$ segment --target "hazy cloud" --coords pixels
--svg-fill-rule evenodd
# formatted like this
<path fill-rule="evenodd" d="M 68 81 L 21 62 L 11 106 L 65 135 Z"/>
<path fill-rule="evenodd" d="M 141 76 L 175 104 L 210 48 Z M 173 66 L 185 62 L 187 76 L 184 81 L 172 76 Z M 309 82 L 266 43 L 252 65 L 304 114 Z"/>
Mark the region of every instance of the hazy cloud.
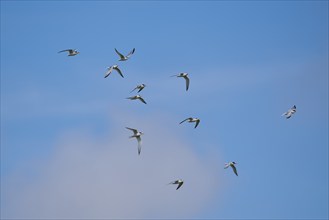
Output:
<path fill-rule="evenodd" d="M 25 168 L 34 170 L 37 175 L 26 175 L 23 168 L 5 180 L 2 189 L 2 218 L 93 218 L 171 218 L 190 217 L 199 212 L 211 202 L 220 187 L 218 161 L 213 151 L 206 155 L 198 155 L 184 138 L 169 129 L 158 126 L 159 120 L 150 117 L 141 124 L 139 129 L 145 132 L 142 151 L 139 157 L 137 153 L 137 143 L 135 139 L 128 139 L 130 133 L 123 125 L 136 127 L 138 120 L 131 120 L 131 124 L 124 124 L 130 119 L 126 117 L 123 121 L 116 119 L 117 129 L 109 131 L 108 137 L 97 138 L 84 131 L 68 132 L 60 137 L 55 150 L 49 159 L 36 162 Z M 176 191 L 174 186 L 166 184 L 178 178 L 184 179 L 185 183 L 181 189 Z"/>

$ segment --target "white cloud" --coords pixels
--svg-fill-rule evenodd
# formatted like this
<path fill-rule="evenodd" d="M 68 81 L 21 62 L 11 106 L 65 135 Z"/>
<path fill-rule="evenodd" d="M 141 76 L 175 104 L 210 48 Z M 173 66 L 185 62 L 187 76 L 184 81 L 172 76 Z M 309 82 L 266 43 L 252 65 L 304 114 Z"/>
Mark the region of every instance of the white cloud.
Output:
<path fill-rule="evenodd" d="M 69 132 L 61 137 L 53 154 L 48 160 L 41 160 L 25 168 L 36 170 L 39 175 L 33 177 L 29 175 L 24 175 L 24 169 L 18 171 L 5 181 L 2 187 L 2 218 L 59 218 L 86 218 L 91 219 L 106 218 L 190 218 L 198 213 L 210 203 L 220 188 L 218 160 L 218 154 L 210 151 L 208 155 L 199 155 L 193 150 L 194 146 L 188 146 L 187 141 L 172 130 L 158 126 L 166 123 L 156 117 L 151 116 L 142 120 L 132 117 L 114 121 L 116 130 L 110 130 L 108 137 L 98 138 L 81 131 Z M 142 153 L 138 157 L 136 140 L 127 138 L 131 132 L 125 129 L 124 126 L 136 127 L 137 123 L 144 132 Z M 182 187 L 176 191 L 174 186 L 166 184 L 178 178 L 182 178 L 186 181 Z M 131 124 L 125 124 L 131 119 Z"/>

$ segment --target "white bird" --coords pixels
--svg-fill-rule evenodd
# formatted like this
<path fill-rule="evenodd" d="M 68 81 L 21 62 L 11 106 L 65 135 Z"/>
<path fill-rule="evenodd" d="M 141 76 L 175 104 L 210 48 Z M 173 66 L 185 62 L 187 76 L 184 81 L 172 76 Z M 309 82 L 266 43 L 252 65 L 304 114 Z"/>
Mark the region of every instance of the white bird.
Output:
<path fill-rule="evenodd" d="M 196 123 L 194 128 L 196 128 L 200 122 L 200 119 L 196 118 L 188 117 L 190 118 L 187 118 L 179 123 L 180 124 L 181 124 L 186 121 L 189 121 L 187 122 L 191 123 L 195 122 Z"/>
<path fill-rule="evenodd" d="M 136 95 L 134 96 L 126 98 L 132 100 L 137 100 L 137 99 L 144 103 L 145 104 L 147 104 L 143 98 L 139 95 Z"/>
<path fill-rule="evenodd" d="M 296 105 L 295 105 L 286 112 L 281 115 L 286 117 L 286 119 L 289 119 L 295 112 L 296 114 L 297 109 L 296 111 Z"/>
<path fill-rule="evenodd" d="M 145 84 L 139 84 L 141 85 L 137 85 L 130 93 L 136 90 L 137 89 L 139 90 L 137 91 L 138 93 L 143 90 L 146 86 Z"/>
<path fill-rule="evenodd" d="M 171 184 L 178 184 L 177 188 L 175 189 L 177 190 L 183 185 L 184 181 L 181 179 L 177 179 L 179 180 L 176 180 L 172 182 L 168 183 L 168 185 Z"/>
<path fill-rule="evenodd" d="M 134 134 L 128 138 L 133 138 L 135 137 L 137 139 L 138 143 L 138 153 L 140 156 L 141 150 L 141 135 L 145 134 L 144 133 L 140 131 L 139 131 L 136 129 L 131 128 L 127 127 L 125 128 L 128 129 L 132 131 L 133 131 Z"/>
<path fill-rule="evenodd" d="M 120 70 L 118 65 L 113 65 L 107 68 L 107 72 L 105 74 L 104 78 L 108 77 L 111 73 L 114 69 L 115 70 L 120 74 L 123 79 L 124 77 L 121 71 L 122 70 Z"/>
<path fill-rule="evenodd" d="M 189 88 L 189 85 L 190 81 L 188 77 L 188 73 L 181 73 L 176 75 L 170 76 L 172 77 L 176 76 L 177 77 L 183 77 L 185 79 L 186 83 L 186 92 Z"/>
<path fill-rule="evenodd" d="M 64 52 L 68 52 L 68 56 L 74 56 L 80 53 L 81 52 L 79 52 L 75 49 L 67 49 L 65 50 L 59 51 L 58 53 Z"/>
<path fill-rule="evenodd" d="M 225 163 L 224 169 L 227 169 L 228 167 L 232 167 L 233 171 L 237 177 L 238 175 L 237 170 L 235 166 L 235 164 L 238 164 L 235 162 L 227 162 L 229 163 Z"/>
<path fill-rule="evenodd" d="M 135 52 L 135 48 L 134 47 L 132 51 L 131 51 L 125 56 L 122 54 L 115 48 L 116 53 L 120 56 L 119 62 L 120 61 L 125 61 L 129 59 L 131 55 Z"/>

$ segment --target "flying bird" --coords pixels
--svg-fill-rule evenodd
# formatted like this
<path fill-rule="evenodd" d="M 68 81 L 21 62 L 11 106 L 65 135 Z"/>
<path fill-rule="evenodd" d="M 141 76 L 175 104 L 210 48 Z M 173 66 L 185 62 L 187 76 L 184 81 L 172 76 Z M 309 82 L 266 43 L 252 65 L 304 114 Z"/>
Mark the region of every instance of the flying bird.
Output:
<path fill-rule="evenodd" d="M 141 135 L 145 134 L 144 133 L 140 131 L 139 131 L 136 129 L 131 128 L 127 127 L 125 128 L 132 131 L 133 131 L 134 134 L 128 138 L 136 138 L 138 142 L 138 155 L 140 155 L 141 151 Z"/>
<path fill-rule="evenodd" d="M 188 73 L 181 73 L 176 75 L 170 76 L 172 77 L 176 76 L 177 77 L 183 77 L 185 79 L 186 83 L 186 92 L 189 88 L 189 85 L 190 81 L 188 77 Z"/>
<path fill-rule="evenodd" d="M 224 169 L 227 169 L 228 167 L 232 167 L 233 171 L 237 177 L 238 175 L 237 170 L 235 166 L 235 164 L 238 164 L 235 162 L 227 162 L 229 163 L 225 163 Z"/>
<path fill-rule="evenodd" d="M 64 52 L 68 52 L 68 56 L 74 56 L 80 53 L 81 52 L 79 52 L 75 49 L 67 49 L 65 50 L 59 51 L 58 53 Z"/>
<path fill-rule="evenodd" d="M 105 74 L 104 78 L 106 78 L 110 75 L 113 70 L 115 70 L 120 74 L 123 79 L 124 77 L 121 71 L 118 66 L 119 65 L 113 65 L 107 68 L 107 72 Z"/>
<path fill-rule="evenodd" d="M 136 90 L 137 89 L 139 90 L 137 91 L 138 93 L 143 90 L 146 86 L 145 84 L 139 84 L 141 85 L 137 85 L 130 93 Z"/>
<path fill-rule="evenodd" d="M 120 61 L 125 61 L 129 59 L 131 55 L 135 52 L 135 48 L 134 47 L 132 51 L 131 51 L 125 56 L 122 54 L 115 48 L 116 53 L 120 56 L 119 62 Z"/>
<path fill-rule="evenodd" d="M 144 103 L 145 104 L 147 104 L 143 98 L 139 95 L 136 95 L 134 96 L 126 98 L 132 100 L 137 100 L 137 99 Z"/>
<path fill-rule="evenodd" d="M 193 128 L 195 128 L 199 125 L 200 121 L 200 119 L 196 118 L 188 117 L 190 118 L 187 118 L 179 123 L 180 124 L 181 124 L 186 121 L 190 122 L 188 123 L 193 123 L 194 122 L 195 123 L 195 127 Z"/>
<path fill-rule="evenodd" d="M 281 115 L 286 117 L 286 119 L 289 119 L 295 112 L 296 114 L 297 109 L 296 111 L 296 105 L 295 105 L 286 112 Z"/>
<path fill-rule="evenodd" d="M 168 185 L 171 184 L 178 184 L 177 188 L 175 189 L 177 190 L 183 185 L 184 181 L 181 179 L 177 179 L 179 180 L 176 180 L 172 182 L 168 183 Z"/>

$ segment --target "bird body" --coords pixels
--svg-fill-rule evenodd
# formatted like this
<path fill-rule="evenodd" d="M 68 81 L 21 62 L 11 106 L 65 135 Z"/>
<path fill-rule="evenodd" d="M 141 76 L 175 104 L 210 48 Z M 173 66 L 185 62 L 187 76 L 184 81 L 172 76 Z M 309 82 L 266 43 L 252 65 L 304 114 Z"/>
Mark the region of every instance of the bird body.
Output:
<path fill-rule="evenodd" d="M 81 52 L 79 52 L 75 49 L 67 49 L 65 50 L 59 51 L 58 53 L 64 52 L 68 52 L 68 56 L 74 56 L 80 53 Z"/>
<path fill-rule="evenodd" d="M 176 189 L 177 190 L 183 185 L 184 181 L 181 179 L 177 179 L 179 180 L 176 180 L 172 182 L 168 183 L 169 184 L 177 184 L 178 185 Z"/>
<path fill-rule="evenodd" d="M 132 131 L 133 131 L 134 134 L 128 138 L 136 138 L 138 143 L 138 155 L 140 155 L 141 151 L 141 135 L 145 134 L 144 133 L 140 131 L 139 131 L 136 129 L 131 128 L 127 127 L 125 128 Z"/>
<path fill-rule="evenodd" d="M 130 93 L 138 89 L 137 93 L 138 93 L 143 90 L 146 86 L 145 84 L 139 84 L 141 85 L 137 85 Z"/>
<path fill-rule="evenodd" d="M 238 164 L 235 162 L 229 162 L 225 164 L 224 169 L 228 169 L 226 168 L 231 167 L 232 168 L 234 173 L 235 173 L 236 176 L 238 176 L 237 170 L 235 166 L 235 164 Z"/>
<path fill-rule="evenodd" d="M 129 97 L 126 99 L 135 100 L 139 100 L 145 104 L 147 104 L 143 98 L 139 95 L 134 95 L 136 96 Z"/>
<path fill-rule="evenodd" d="M 107 68 L 107 72 L 105 74 L 104 78 L 106 78 L 111 74 L 113 70 L 115 70 L 119 73 L 122 78 L 124 78 L 123 74 L 122 74 L 121 70 L 120 70 L 118 65 L 113 65 Z"/>
<path fill-rule="evenodd" d="M 118 54 L 120 58 L 119 61 L 125 61 L 129 59 L 131 55 L 135 52 L 135 48 L 133 48 L 133 50 L 129 52 L 126 56 L 122 54 L 115 48 L 116 53 Z"/>
<path fill-rule="evenodd" d="M 177 77 L 181 77 L 185 79 L 186 83 L 186 92 L 189 88 L 190 80 L 189 81 L 188 73 L 179 73 L 181 74 L 173 75 L 172 77 L 176 76 Z"/>
<path fill-rule="evenodd" d="M 188 117 L 190 118 L 187 118 L 179 123 L 180 124 L 181 124 L 186 121 L 190 123 L 195 123 L 195 127 L 193 128 L 195 128 L 199 125 L 200 121 L 200 119 L 196 118 Z"/>
<path fill-rule="evenodd" d="M 289 119 L 292 115 L 296 113 L 297 109 L 296 111 L 296 105 L 295 105 L 286 112 L 281 115 L 286 117 L 286 119 Z"/>

